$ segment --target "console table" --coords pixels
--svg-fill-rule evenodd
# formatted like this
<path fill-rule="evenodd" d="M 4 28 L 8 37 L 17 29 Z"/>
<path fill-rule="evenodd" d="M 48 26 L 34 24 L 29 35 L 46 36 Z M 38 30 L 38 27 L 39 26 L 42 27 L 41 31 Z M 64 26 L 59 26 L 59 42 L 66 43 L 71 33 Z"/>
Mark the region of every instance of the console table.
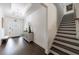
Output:
<path fill-rule="evenodd" d="M 33 41 L 34 37 L 34 33 L 33 32 L 29 33 L 27 32 L 23 32 L 22 36 L 25 40 L 29 42 Z"/>

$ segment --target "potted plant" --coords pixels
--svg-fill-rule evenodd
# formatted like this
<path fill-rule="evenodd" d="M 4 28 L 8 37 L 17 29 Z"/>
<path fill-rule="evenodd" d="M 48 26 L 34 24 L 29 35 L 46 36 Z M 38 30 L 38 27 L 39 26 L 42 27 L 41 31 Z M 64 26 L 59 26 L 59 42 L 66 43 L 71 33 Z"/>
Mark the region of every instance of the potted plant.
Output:
<path fill-rule="evenodd" d="M 31 33 L 31 28 L 29 24 L 29 33 Z"/>

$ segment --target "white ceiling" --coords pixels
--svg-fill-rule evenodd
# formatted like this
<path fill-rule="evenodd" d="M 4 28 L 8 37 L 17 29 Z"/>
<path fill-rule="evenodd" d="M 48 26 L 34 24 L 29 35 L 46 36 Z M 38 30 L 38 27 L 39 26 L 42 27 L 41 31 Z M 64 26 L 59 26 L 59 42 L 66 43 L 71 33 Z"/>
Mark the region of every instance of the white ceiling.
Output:
<path fill-rule="evenodd" d="M 31 6 L 33 4 L 27 3 L 0 3 L 0 16 L 6 16 L 4 15 L 13 16 L 23 17 L 27 11 Z"/>
<path fill-rule="evenodd" d="M 19 4 L 16 3 L 14 4 L 12 4 L 11 7 L 11 11 L 13 15 L 20 16 L 24 16 L 27 11 L 31 6 L 33 4 L 23 3 L 17 3 Z"/>
<path fill-rule="evenodd" d="M 26 14 L 27 15 L 28 15 L 32 13 L 38 9 L 42 7 L 43 6 L 39 3 L 32 3 L 32 5 L 28 10 Z"/>
<path fill-rule="evenodd" d="M 39 8 L 41 7 L 40 3 L 0 3 L 0 16 L 6 16 L 7 14 L 7 16 L 20 17 L 24 17 L 26 15 L 30 14 L 35 11 Z"/>

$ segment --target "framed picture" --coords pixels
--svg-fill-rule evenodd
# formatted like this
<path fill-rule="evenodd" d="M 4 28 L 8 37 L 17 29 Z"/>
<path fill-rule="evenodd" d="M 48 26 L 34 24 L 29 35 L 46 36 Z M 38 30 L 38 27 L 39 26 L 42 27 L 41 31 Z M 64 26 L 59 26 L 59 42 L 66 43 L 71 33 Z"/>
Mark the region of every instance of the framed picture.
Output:
<path fill-rule="evenodd" d="M 70 4 L 66 6 L 66 11 L 70 11 L 73 10 L 73 4 Z"/>

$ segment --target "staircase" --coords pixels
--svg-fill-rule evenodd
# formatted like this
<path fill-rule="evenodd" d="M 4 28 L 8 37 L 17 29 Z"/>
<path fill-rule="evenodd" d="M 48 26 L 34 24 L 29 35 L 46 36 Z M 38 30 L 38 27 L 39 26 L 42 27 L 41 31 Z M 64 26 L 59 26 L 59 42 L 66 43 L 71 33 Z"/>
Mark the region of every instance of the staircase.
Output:
<path fill-rule="evenodd" d="M 53 43 L 52 42 L 52 47 L 51 47 L 49 55 L 75 55 L 79 54 L 79 40 L 77 39 L 76 38 L 76 29 L 75 20 L 72 18 L 74 17 L 73 14 L 68 14 L 70 15 L 65 15 L 63 18 L 61 23 L 58 29 L 58 31 Z"/>

